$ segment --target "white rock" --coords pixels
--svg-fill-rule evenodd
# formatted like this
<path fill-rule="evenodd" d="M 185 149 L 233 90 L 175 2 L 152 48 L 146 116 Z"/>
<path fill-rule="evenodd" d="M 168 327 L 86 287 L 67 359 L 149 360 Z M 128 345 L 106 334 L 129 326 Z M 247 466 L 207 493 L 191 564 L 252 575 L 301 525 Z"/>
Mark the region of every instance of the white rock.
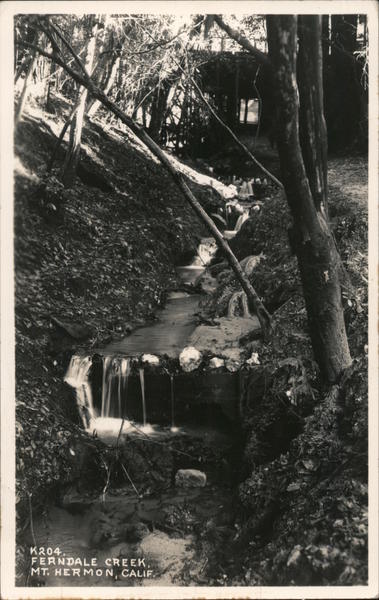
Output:
<path fill-rule="evenodd" d="M 202 354 L 196 348 L 192 346 L 188 346 L 183 349 L 179 357 L 179 361 L 182 368 L 185 372 L 190 372 L 198 368 L 202 361 Z"/>
<path fill-rule="evenodd" d="M 225 364 L 225 360 L 221 358 L 217 357 L 213 357 L 210 361 L 209 363 L 209 367 L 213 369 L 215 369 L 223 367 Z"/>
<path fill-rule="evenodd" d="M 287 567 L 294 567 L 298 565 L 302 555 L 302 548 L 300 545 L 296 545 L 292 550 L 289 555 L 287 561 Z"/>
<path fill-rule="evenodd" d="M 180 487 L 205 487 L 207 479 L 205 473 L 199 470 L 195 469 L 181 469 L 176 472 L 175 478 L 175 484 Z"/>
<path fill-rule="evenodd" d="M 260 363 L 258 354 L 259 353 L 253 352 L 251 356 L 246 362 L 246 364 L 251 365 L 255 365 L 253 364 L 259 365 Z"/>
<path fill-rule="evenodd" d="M 159 359 L 156 355 L 148 354 L 143 354 L 141 359 L 143 363 L 147 363 L 151 365 L 152 366 L 157 366 L 160 364 L 160 360 Z"/>

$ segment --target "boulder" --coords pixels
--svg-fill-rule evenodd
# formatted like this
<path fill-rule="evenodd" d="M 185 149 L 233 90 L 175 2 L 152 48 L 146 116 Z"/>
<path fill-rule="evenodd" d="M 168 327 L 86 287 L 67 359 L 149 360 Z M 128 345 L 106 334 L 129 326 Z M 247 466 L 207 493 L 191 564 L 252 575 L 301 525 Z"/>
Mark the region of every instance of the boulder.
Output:
<path fill-rule="evenodd" d="M 248 334 L 253 335 L 254 332 L 260 331 L 260 324 L 258 319 L 255 315 L 251 317 L 221 317 L 217 320 L 216 325 L 200 325 L 194 330 L 189 339 L 189 343 L 199 349 L 200 352 L 209 352 L 214 355 L 216 354 L 221 357 L 226 357 L 225 350 L 233 347 L 238 347 L 241 338 Z"/>
<path fill-rule="evenodd" d="M 257 352 L 252 352 L 251 356 L 246 362 L 247 365 L 259 365 L 260 363 L 259 356 Z"/>
<path fill-rule="evenodd" d="M 195 469 L 181 469 L 176 472 L 175 478 L 175 482 L 176 486 L 181 487 L 205 487 L 207 479 L 205 473 L 199 470 Z"/>
<path fill-rule="evenodd" d="M 158 366 L 160 363 L 159 357 L 155 355 L 151 354 L 143 354 L 141 359 L 142 361 L 142 363 L 146 363 L 150 365 L 151 366 Z"/>
<path fill-rule="evenodd" d="M 223 351 L 223 355 L 225 359 L 225 363 L 226 369 L 230 372 L 237 372 L 241 368 L 242 362 L 242 358 L 243 350 L 240 348 L 236 347 L 234 348 L 230 348 Z"/>
<path fill-rule="evenodd" d="M 184 348 L 180 354 L 179 359 L 180 364 L 182 368 L 185 372 L 190 372 L 198 368 L 202 361 L 202 354 L 193 346 L 189 346 Z"/>
<path fill-rule="evenodd" d="M 225 360 L 221 358 L 217 357 L 213 357 L 210 361 L 209 363 L 209 367 L 212 369 L 214 369 L 221 368 L 225 366 Z"/>

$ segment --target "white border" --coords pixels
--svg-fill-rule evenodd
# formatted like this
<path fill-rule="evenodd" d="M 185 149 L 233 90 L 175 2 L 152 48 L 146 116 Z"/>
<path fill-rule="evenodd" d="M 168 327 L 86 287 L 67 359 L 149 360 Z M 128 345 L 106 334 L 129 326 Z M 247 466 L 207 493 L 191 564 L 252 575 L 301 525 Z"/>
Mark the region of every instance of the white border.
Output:
<path fill-rule="evenodd" d="M 1 597 L 7 600 L 33 598 L 205 598 L 353 598 L 379 598 L 378 572 L 378 379 L 377 327 L 378 323 L 378 284 L 377 277 L 378 255 L 378 92 L 377 84 L 378 68 L 378 6 L 375 0 L 323 0 L 315 2 L 309 0 L 271 1 L 166 1 L 135 1 L 131 2 L 75 1 L 70 2 L 52 1 L 29 2 L 5 1 L 0 4 L 0 82 L 0 102 L 1 110 L 0 133 L 1 248 L 1 419 L 2 426 L 1 449 L 1 496 L 2 518 L 1 545 Z M 73 13 L 77 12 L 124 13 L 137 12 L 149 13 L 174 13 L 293 14 L 368 13 L 370 65 L 369 116 L 370 137 L 369 152 L 369 407 L 369 585 L 342 587 L 167 587 L 101 587 L 27 588 L 14 586 L 15 558 L 15 509 L 14 486 L 15 477 L 14 358 L 13 209 L 13 177 L 12 172 L 13 148 L 13 15 L 19 13 Z"/>

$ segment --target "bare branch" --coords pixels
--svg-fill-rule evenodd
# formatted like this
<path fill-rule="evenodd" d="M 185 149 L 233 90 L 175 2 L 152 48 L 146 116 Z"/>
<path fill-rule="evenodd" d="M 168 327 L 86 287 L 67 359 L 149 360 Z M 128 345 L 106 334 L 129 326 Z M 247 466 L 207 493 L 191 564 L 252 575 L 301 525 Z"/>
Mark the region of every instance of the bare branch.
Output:
<path fill-rule="evenodd" d="M 244 36 L 242 34 L 225 23 L 220 15 L 214 15 L 214 20 L 218 25 L 222 29 L 234 40 L 238 43 L 257 59 L 260 62 L 268 66 L 271 66 L 271 63 L 267 54 L 261 51 L 257 48 Z"/>
<path fill-rule="evenodd" d="M 46 18 L 48 25 L 56 34 L 62 42 L 67 48 L 73 57 L 75 61 L 82 71 L 88 79 L 89 76 L 84 65 L 80 59 L 78 55 L 73 49 L 70 43 L 66 39 L 60 31 L 58 27 L 57 27 L 50 21 Z M 48 29 L 45 28 L 41 25 L 44 31 L 51 41 L 51 34 L 49 35 Z"/>
<path fill-rule="evenodd" d="M 147 133 L 144 129 L 129 117 L 96 86 L 89 76 L 84 77 L 69 67 L 61 56 L 55 55 L 42 51 L 41 54 L 53 60 L 67 71 L 75 81 L 89 90 L 93 97 L 97 99 L 132 131 L 162 164 L 171 176 L 183 194 L 187 201 L 215 239 L 222 252 L 225 256 L 236 277 L 247 296 L 249 303 L 256 313 L 266 339 L 270 334 L 272 329 L 271 318 L 263 303 L 230 247 L 227 241 L 191 191 L 183 177 L 171 163 L 168 157 Z"/>

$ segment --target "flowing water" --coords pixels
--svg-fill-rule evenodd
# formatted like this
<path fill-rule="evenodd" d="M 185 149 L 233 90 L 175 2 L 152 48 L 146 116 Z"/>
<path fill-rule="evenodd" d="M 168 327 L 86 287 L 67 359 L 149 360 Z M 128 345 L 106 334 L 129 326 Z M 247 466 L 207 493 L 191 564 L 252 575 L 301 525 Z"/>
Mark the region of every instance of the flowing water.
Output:
<path fill-rule="evenodd" d="M 178 429 L 175 424 L 175 405 L 174 384 L 174 376 L 171 372 L 170 375 L 170 394 L 171 414 L 171 431 L 177 433 Z"/>
<path fill-rule="evenodd" d="M 95 408 L 93 401 L 93 397 L 89 375 L 93 364 L 91 356 L 78 356 L 74 355 L 71 359 L 64 381 L 69 385 L 75 389 L 78 409 L 85 429 L 93 431 L 94 427 L 94 422 L 99 422 L 99 418 L 104 421 L 109 418 L 114 418 L 118 419 L 124 417 L 127 411 L 127 402 L 128 384 L 130 373 L 131 362 L 130 358 L 122 357 L 118 357 L 104 356 L 102 360 L 102 372 L 101 407 L 99 411 Z"/>
<path fill-rule="evenodd" d="M 217 578 L 222 576 L 230 558 L 230 544 L 226 542 L 236 534 L 233 525 L 234 518 L 231 450 L 234 442 L 230 432 L 223 433 L 210 429 L 199 427 L 193 430 L 188 429 L 174 435 L 168 431 L 156 430 L 152 436 L 132 434 L 128 427 L 120 444 L 120 452 L 124 450 L 137 458 L 146 457 L 145 469 L 141 472 L 138 466 L 123 458 L 125 480 L 99 494 L 83 491 L 83 479 L 47 514 L 34 519 L 34 535 L 38 547 L 59 548 L 60 556 L 55 556 L 46 572 L 33 572 L 26 585 L 67 586 L 126 586 L 218 585 Z M 178 468 L 188 467 L 199 468 L 199 464 L 208 477 L 205 487 L 177 487 L 173 479 Z"/>
<path fill-rule="evenodd" d="M 146 401 L 145 394 L 145 388 L 144 369 L 142 368 L 139 369 L 139 373 L 141 388 L 142 407 L 143 421 L 143 427 L 146 427 L 147 423 Z"/>
<path fill-rule="evenodd" d="M 152 426 L 149 421 L 146 387 L 145 369 L 140 368 L 138 372 L 141 398 L 142 422 L 138 423 L 130 420 L 131 388 L 136 394 L 131 374 L 132 357 L 145 352 L 177 358 L 197 324 L 196 313 L 200 295 L 173 292 L 155 324 L 135 331 L 128 337 L 107 347 L 101 357 L 98 387 L 95 404 L 91 388 L 91 371 L 93 364 L 91 356 L 73 356 L 64 380 L 75 390 L 79 412 L 86 430 L 102 439 L 115 454 L 118 471 L 104 459 L 105 473 L 99 470 L 96 490 L 90 491 L 81 477 L 66 498 L 34 522 L 34 536 L 39 546 L 60 548 L 62 563 L 52 563 L 47 574 L 34 572 L 25 585 L 83 586 L 217 585 L 230 557 L 228 540 L 234 536 L 232 507 L 235 466 L 236 433 L 230 425 L 224 430 L 218 428 L 217 419 L 213 416 L 208 427 L 199 422 L 194 430 L 178 424 L 176 396 L 180 395 L 178 380 L 170 373 L 167 400 L 170 406 L 166 427 Z M 197 255 L 190 266 L 177 268 L 183 282 L 193 284 L 209 263 L 216 250 L 214 242 L 207 239 L 199 246 Z M 178 487 L 175 474 L 182 468 L 203 470 L 207 478 L 205 487 Z M 214 388 L 218 399 L 222 390 L 208 386 L 209 394 Z"/>
<path fill-rule="evenodd" d="M 102 392 L 101 415 L 101 417 L 109 417 L 108 410 L 108 405 L 109 387 L 107 382 L 108 380 L 108 370 L 112 360 L 110 356 L 106 356 L 103 360 L 103 371 Z"/>
<path fill-rule="evenodd" d="M 91 388 L 88 377 L 92 364 L 92 358 L 88 356 L 83 357 L 74 355 L 71 359 L 64 381 L 69 385 L 75 389 L 78 409 L 79 414 L 82 420 L 84 428 L 88 428 L 92 419 L 96 417 L 93 401 Z"/>

